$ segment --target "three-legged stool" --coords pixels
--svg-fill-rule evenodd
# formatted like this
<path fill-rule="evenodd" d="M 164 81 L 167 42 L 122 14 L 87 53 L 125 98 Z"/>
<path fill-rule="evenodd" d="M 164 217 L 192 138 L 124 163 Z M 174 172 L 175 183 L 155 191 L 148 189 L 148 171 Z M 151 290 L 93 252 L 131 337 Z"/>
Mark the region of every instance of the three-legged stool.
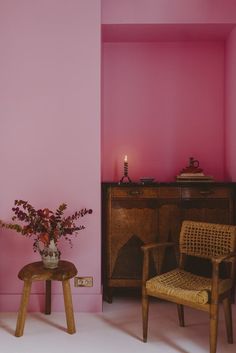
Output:
<path fill-rule="evenodd" d="M 45 280 L 46 282 L 45 312 L 45 314 L 51 314 L 51 280 L 61 281 L 62 283 L 64 299 L 65 309 L 67 324 L 67 332 L 71 334 L 76 333 L 72 300 L 70 285 L 69 280 L 77 275 L 77 270 L 73 263 L 66 261 L 59 261 L 58 267 L 55 269 L 47 269 L 43 267 L 43 262 L 37 262 L 31 263 L 23 267 L 20 271 L 18 275 L 19 278 L 24 281 L 23 293 L 22 294 L 20 307 L 18 313 L 17 323 L 16 327 L 15 336 L 19 337 L 23 335 L 26 315 L 27 309 L 31 288 L 32 282 L 35 281 Z"/>

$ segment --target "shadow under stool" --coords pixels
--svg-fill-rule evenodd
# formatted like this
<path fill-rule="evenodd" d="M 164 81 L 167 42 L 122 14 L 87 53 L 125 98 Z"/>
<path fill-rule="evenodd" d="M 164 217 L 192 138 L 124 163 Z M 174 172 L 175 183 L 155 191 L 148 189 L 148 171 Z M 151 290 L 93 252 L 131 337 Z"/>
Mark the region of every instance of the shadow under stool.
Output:
<path fill-rule="evenodd" d="M 76 333 L 72 300 L 70 284 L 70 279 L 76 276 L 77 270 L 73 263 L 66 261 L 59 261 L 58 267 L 54 269 L 50 269 L 44 268 L 43 261 L 28 264 L 21 269 L 18 275 L 19 279 L 24 280 L 24 285 L 21 300 L 20 307 L 18 313 L 15 335 L 17 337 L 23 336 L 27 309 L 31 289 L 32 281 L 46 281 L 45 309 L 45 314 L 51 314 L 51 281 L 58 281 L 62 282 L 64 301 L 67 325 L 67 332 L 70 334 Z"/>

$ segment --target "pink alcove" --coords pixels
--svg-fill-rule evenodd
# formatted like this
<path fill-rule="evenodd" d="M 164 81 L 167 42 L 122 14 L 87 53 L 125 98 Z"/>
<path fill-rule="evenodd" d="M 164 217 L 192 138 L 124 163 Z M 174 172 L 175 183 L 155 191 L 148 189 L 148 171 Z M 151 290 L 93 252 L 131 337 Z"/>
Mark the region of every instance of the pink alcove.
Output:
<path fill-rule="evenodd" d="M 236 2 L 220 0 L 180 0 L 170 3 L 164 0 L 102 0 L 103 61 L 102 110 L 102 181 L 118 181 L 123 173 L 123 156 L 128 155 L 129 173 L 133 181 L 137 181 L 142 176 L 152 176 L 161 181 L 174 181 L 176 175 L 187 163 L 190 156 L 197 158 L 206 174 L 211 174 L 217 180 L 234 181 L 236 177 L 234 121 L 236 103 L 235 88 L 235 48 Z"/>
<path fill-rule="evenodd" d="M 174 181 L 175 176 L 187 163 L 190 156 L 197 158 L 206 174 L 213 175 L 216 180 L 224 180 L 224 94 L 225 56 L 224 41 L 220 40 L 174 41 L 165 41 L 139 42 L 136 37 L 136 41 L 128 42 L 105 42 L 103 46 L 103 75 L 102 160 L 102 180 L 107 181 L 118 181 L 122 173 L 124 155 L 128 155 L 129 173 L 132 180 L 136 181 L 143 176 L 153 176 L 159 181 Z"/>

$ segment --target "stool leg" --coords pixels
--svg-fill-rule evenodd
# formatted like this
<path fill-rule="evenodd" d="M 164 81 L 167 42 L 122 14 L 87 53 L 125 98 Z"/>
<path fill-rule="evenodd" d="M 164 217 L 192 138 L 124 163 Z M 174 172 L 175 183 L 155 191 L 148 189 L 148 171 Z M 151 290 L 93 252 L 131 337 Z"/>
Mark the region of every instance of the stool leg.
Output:
<path fill-rule="evenodd" d="M 70 284 L 69 280 L 65 280 L 61 282 L 63 287 L 64 300 L 66 316 L 67 324 L 67 332 L 71 334 L 72 334 L 76 332 L 75 326 L 73 309 L 72 298 L 71 293 Z"/>
<path fill-rule="evenodd" d="M 23 292 L 22 294 L 20 307 L 18 313 L 16 329 L 15 334 L 16 337 L 19 337 L 23 335 L 25 322 L 26 314 L 31 288 L 32 281 L 24 281 L 24 285 Z"/>
<path fill-rule="evenodd" d="M 45 305 L 45 314 L 49 315 L 50 313 L 51 315 L 51 280 L 46 280 L 46 288 Z"/>

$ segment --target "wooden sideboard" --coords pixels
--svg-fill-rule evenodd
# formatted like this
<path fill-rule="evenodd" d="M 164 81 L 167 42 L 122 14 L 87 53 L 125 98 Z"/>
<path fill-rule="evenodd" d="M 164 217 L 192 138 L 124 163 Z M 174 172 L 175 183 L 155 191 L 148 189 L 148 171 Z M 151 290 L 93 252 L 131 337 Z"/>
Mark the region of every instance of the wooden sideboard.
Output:
<path fill-rule="evenodd" d="M 112 302 L 112 289 L 120 287 L 141 287 L 142 257 L 141 245 L 155 241 L 161 242 L 169 240 L 178 242 L 181 224 L 183 220 L 192 220 L 226 224 L 235 224 L 235 197 L 236 183 L 207 183 L 154 183 L 145 185 L 137 184 L 128 184 L 102 183 L 102 201 L 103 219 L 102 223 L 103 275 L 104 298 L 108 301 Z M 159 273 L 173 267 L 176 263 L 174 251 L 170 250 L 159 254 L 158 258 L 153 258 L 151 268 Z M 205 265 L 195 264 L 194 260 L 187 266 L 199 269 L 199 273 L 207 271 Z"/>

